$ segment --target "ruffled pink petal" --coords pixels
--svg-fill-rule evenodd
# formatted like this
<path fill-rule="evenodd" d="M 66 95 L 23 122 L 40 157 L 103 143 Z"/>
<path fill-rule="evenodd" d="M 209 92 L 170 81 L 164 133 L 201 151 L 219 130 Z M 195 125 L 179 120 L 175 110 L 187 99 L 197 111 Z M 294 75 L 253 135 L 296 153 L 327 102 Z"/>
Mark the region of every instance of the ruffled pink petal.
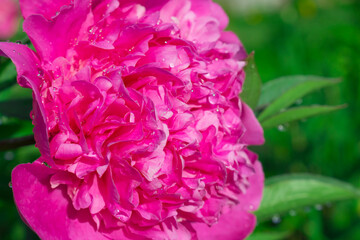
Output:
<path fill-rule="evenodd" d="M 254 212 L 253 211 L 257 210 L 260 204 L 263 195 L 264 181 L 264 174 L 261 163 L 257 160 L 256 160 L 253 166 L 254 168 L 255 174 L 249 177 L 249 183 L 250 187 L 247 189 L 246 194 L 244 194 L 241 198 L 241 202 L 239 203 L 243 206 L 246 211 Z"/>
<path fill-rule="evenodd" d="M 60 8 L 64 5 L 67 5 L 71 3 L 71 0 L 58 0 L 54 1 L 38 0 L 19 0 L 20 4 L 22 13 L 24 18 L 26 18 L 31 15 L 37 14 L 38 15 L 42 15 L 48 19 L 50 19 L 55 16 L 57 12 L 59 12 Z"/>
<path fill-rule="evenodd" d="M 249 177 L 249 184 L 250 188 L 247 189 L 246 194 L 241 195 L 239 204 L 230 209 L 227 213 L 223 213 L 219 219 L 219 222 L 210 227 L 208 225 L 201 223 L 193 223 L 192 225 L 196 231 L 199 240 L 215 240 L 219 239 L 234 240 L 241 240 L 246 238 L 254 229 L 256 224 L 256 217 L 251 212 L 255 211 L 259 207 L 263 192 L 264 180 L 264 174 L 260 162 L 256 161 L 254 164 L 254 168 L 255 174 Z"/>
<path fill-rule="evenodd" d="M 40 64 L 39 60 L 36 54 L 30 49 L 27 46 L 19 44 L 7 42 L 0 42 L 0 55 L 2 55 L 10 58 L 16 66 L 18 75 L 18 82 L 21 86 L 33 89 L 34 99 L 33 103 L 34 129 L 35 139 L 38 144 L 39 149 L 41 153 L 47 160 L 50 165 L 53 165 L 53 161 L 50 157 L 50 151 L 48 139 L 47 126 L 44 116 L 45 116 L 45 112 L 44 107 L 42 103 L 39 90 L 39 86 L 42 80 L 38 75 L 44 71 L 38 67 Z"/>
<path fill-rule="evenodd" d="M 18 80 L 19 84 L 23 87 L 30 88 L 32 87 L 27 80 L 22 79 L 22 76 L 26 76 L 35 86 L 39 86 L 42 80 L 38 76 L 40 69 L 38 66 L 40 66 L 40 62 L 38 57 L 34 51 L 33 51 L 25 45 L 8 42 L 0 42 L 0 56 L 4 56 L 9 58 L 12 60 L 16 67 L 18 75 Z"/>
<path fill-rule="evenodd" d="M 232 240 L 242 240 L 246 238 L 253 230 L 256 224 L 256 219 L 254 215 L 243 210 L 241 206 L 237 205 L 236 207 L 232 208 L 229 212 L 222 214 L 220 218 L 218 223 L 210 227 L 203 223 L 199 223 L 191 224 L 196 231 L 199 240 L 217 240 L 221 239 Z"/>
<path fill-rule="evenodd" d="M 56 171 L 49 168 L 43 165 L 42 164 L 23 164 L 19 165 L 13 170 L 12 175 L 13 191 L 14 199 L 20 213 L 30 227 L 38 234 L 41 239 L 77 239 L 81 240 L 96 239 L 108 239 L 95 229 L 95 225 L 89 212 L 84 210 L 76 211 L 71 205 L 70 200 L 67 196 L 65 187 L 61 186 L 51 190 L 50 183 L 50 178 Z"/>
<path fill-rule="evenodd" d="M 68 49 L 72 47 L 70 44 L 75 43 L 75 39 L 79 36 L 82 25 L 86 24 L 87 15 L 90 11 L 89 4 L 89 0 L 81 1 L 79 0 L 75 0 L 73 5 L 63 6 L 58 16 L 49 22 L 43 15 L 30 15 L 24 22 L 23 26 L 24 30 L 29 36 L 35 48 L 43 60 L 48 61 L 53 60 L 58 57 L 61 56 L 65 57 Z"/>
<path fill-rule="evenodd" d="M 264 143 L 265 141 L 263 133 L 263 130 L 260 124 L 256 118 L 253 112 L 249 106 L 243 102 L 242 104 L 242 108 L 241 119 L 246 130 L 243 136 L 242 137 L 242 141 L 250 145 L 260 145 Z"/>

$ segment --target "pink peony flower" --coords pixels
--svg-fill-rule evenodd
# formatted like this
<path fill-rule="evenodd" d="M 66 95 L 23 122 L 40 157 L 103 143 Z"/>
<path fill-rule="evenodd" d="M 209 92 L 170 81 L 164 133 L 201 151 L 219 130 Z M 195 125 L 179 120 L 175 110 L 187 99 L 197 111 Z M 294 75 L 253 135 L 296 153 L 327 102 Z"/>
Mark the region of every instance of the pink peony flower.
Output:
<path fill-rule="evenodd" d="M 90 0 L 61 1 L 21 0 L 21 9 L 25 18 L 24 27 L 36 49 L 36 53 L 20 43 L 0 43 L 2 54 L 11 58 L 17 67 L 19 85 L 33 89 L 34 100 L 32 116 L 36 141 L 42 156 L 33 163 L 19 165 L 12 172 L 12 183 L 15 202 L 24 221 L 43 239 L 220 239 L 243 239 L 254 229 L 256 218 L 251 212 L 257 209 L 261 198 L 263 186 L 263 172 L 255 154 L 246 149 L 248 145 L 263 144 L 263 131 L 250 108 L 238 98 L 245 76 L 243 69 L 246 55 L 241 43 L 233 33 L 224 31 L 228 20 L 222 9 L 210 0 L 122 0 Z"/>
<path fill-rule="evenodd" d="M 13 0 L 0 0 L 0 39 L 7 39 L 11 37 L 16 33 L 19 21 L 19 16 L 17 3 Z"/>

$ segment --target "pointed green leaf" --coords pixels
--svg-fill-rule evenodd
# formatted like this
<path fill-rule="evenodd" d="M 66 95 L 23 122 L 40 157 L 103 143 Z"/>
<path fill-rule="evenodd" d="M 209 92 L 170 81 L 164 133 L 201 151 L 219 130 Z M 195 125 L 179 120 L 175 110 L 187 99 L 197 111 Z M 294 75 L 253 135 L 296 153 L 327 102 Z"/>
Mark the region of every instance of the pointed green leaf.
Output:
<path fill-rule="evenodd" d="M 344 108 L 347 105 L 334 106 L 330 106 L 312 105 L 314 106 L 309 106 L 297 107 L 289 109 L 283 112 L 277 114 L 261 122 L 262 127 L 265 129 L 273 128 L 278 126 L 292 121 L 299 120 L 311 117 L 318 115 L 327 113 Z"/>
<path fill-rule="evenodd" d="M 32 109 L 32 99 L 10 99 L 12 100 L 8 100 L 0 102 L 0 115 L 3 115 L 9 117 L 14 117 L 26 120 L 30 120 L 30 113 Z"/>
<path fill-rule="evenodd" d="M 289 233 L 287 232 L 255 232 L 249 236 L 246 240 L 282 240 L 286 239 L 287 236 L 288 238 Z"/>
<path fill-rule="evenodd" d="M 271 102 L 269 106 L 259 115 L 259 121 L 265 120 L 267 118 L 275 114 L 281 110 L 286 108 L 296 102 L 297 100 L 314 91 L 337 83 L 339 82 L 339 79 L 329 79 L 317 77 L 311 77 L 299 76 L 294 78 L 290 77 L 282 78 L 274 81 L 274 83 L 270 82 L 264 87 L 261 105 Z"/>
<path fill-rule="evenodd" d="M 360 190 L 347 183 L 343 182 L 327 177 L 308 174 L 290 174 L 276 177 L 269 178 L 266 182 L 263 199 L 260 208 L 255 213 L 259 221 L 263 221 L 268 219 L 275 215 L 280 215 L 288 212 L 291 210 L 301 208 L 308 206 L 312 206 L 316 204 L 323 204 L 342 200 L 355 199 L 360 198 Z"/>
<path fill-rule="evenodd" d="M 296 76 L 287 76 L 278 78 L 267 82 L 263 84 L 263 86 L 261 90 L 261 95 L 258 104 L 259 108 L 270 103 L 278 97 L 285 93 L 287 91 L 301 83 L 312 81 L 324 80 L 329 82 L 330 85 L 336 83 L 340 81 L 340 79 L 334 78 L 327 78 L 316 76 L 305 76 L 299 75 L 301 76 L 294 75 Z"/>
<path fill-rule="evenodd" d="M 244 82 L 243 88 L 242 92 L 240 96 L 242 100 L 250 106 L 250 108 L 254 109 L 257 105 L 260 96 L 261 90 L 261 86 L 262 84 L 261 79 L 254 61 L 254 52 L 253 52 L 248 56 L 247 60 L 247 64 L 245 68 L 246 78 Z"/>
<path fill-rule="evenodd" d="M 6 81 L 13 80 L 15 84 L 16 80 L 17 72 L 14 64 L 9 60 L 4 58 L 6 60 L 1 61 L 0 66 L 1 64 L 0 71 L 0 84 Z"/>

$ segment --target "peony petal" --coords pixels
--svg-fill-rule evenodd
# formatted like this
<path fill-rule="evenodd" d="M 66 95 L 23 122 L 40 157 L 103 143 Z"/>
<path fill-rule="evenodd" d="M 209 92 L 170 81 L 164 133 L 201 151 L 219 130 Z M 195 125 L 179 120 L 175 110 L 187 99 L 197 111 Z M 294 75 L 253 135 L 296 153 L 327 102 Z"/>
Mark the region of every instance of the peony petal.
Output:
<path fill-rule="evenodd" d="M 79 36 L 79 32 L 83 24 L 86 23 L 86 18 L 89 11 L 89 5 L 88 0 L 85 1 L 75 0 L 73 6 L 69 6 L 63 7 L 59 15 L 54 20 L 48 21 L 43 15 L 32 15 L 25 19 L 23 26 L 24 30 L 29 36 L 35 48 L 43 60 L 48 61 L 53 60 L 60 56 L 66 57 L 66 52 L 70 47 L 70 43 Z"/>
<path fill-rule="evenodd" d="M 47 160 L 48 164 L 53 165 L 53 161 L 50 157 L 50 151 L 48 139 L 47 126 L 44 116 L 45 116 L 45 112 L 44 107 L 41 101 L 39 89 L 39 85 L 41 84 L 42 80 L 38 77 L 39 71 L 44 71 L 36 67 L 40 64 L 38 58 L 34 51 L 30 49 L 25 45 L 18 44 L 14 43 L 8 43 L 0 42 L 0 55 L 2 55 L 11 58 L 17 69 L 18 75 L 18 82 L 22 87 L 31 88 L 33 91 L 34 98 L 33 105 L 34 125 L 34 129 L 35 139 L 38 144 L 39 149 L 41 153 Z"/>
<path fill-rule="evenodd" d="M 260 145 L 264 143 L 265 139 L 264 140 L 263 130 L 261 126 L 250 107 L 243 102 L 242 105 L 242 111 L 241 118 L 244 126 L 246 130 L 243 136 L 242 137 L 242 141 L 250 145 Z"/>
<path fill-rule="evenodd" d="M 249 183 L 250 187 L 247 190 L 245 195 L 242 195 L 241 199 L 241 203 L 246 211 L 252 211 L 250 212 L 257 210 L 260 204 L 262 198 L 264 185 L 264 175 L 262 167 L 260 162 L 256 160 L 254 164 L 254 168 L 255 174 L 249 177 Z"/>
<path fill-rule="evenodd" d="M 56 171 L 43 165 L 34 163 L 35 164 L 22 164 L 17 166 L 12 172 L 13 194 L 18 210 L 29 226 L 38 234 L 41 239 L 57 239 L 61 240 L 72 239 L 84 240 L 89 239 L 108 239 L 95 230 L 95 225 L 90 214 L 86 211 L 76 211 L 70 203 L 70 199 L 66 195 L 66 190 L 65 186 L 61 186 L 55 189 L 51 189 L 50 182 L 50 178 Z"/>
<path fill-rule="evenodd" d="M 37 75 L 40 69 L 37 67 L 40 63 L 39 59 L 35 52 L 29 48 L 25 45 L 8 42 L 0 42 L 0 56 L 4 56 L 9 58 L 12 60 L 16 67 L 18 75 L 18 82 L 22 87 L 31 88 L 31 85 L 29 85 L 28 81 L 23 81 L 22 76 L 26 76 L 30 80 L 32 81 L 35 86 L 40 86 L 41 80 Z"/>
<path fill-rule="evenodd" d="M 210 227 L 203 223 L 197 223 L 191 224 L 196 231 L 199 240 L 217 240 L 221 239 L 232 240 L 241 240 L 246 238 L 253 230 L 256 224 L 256 219 L 254 215 L 243 210 L 241 205 L 236 205 L 238 206 L 232 208 L 229 212 L 222 214 L 220 218 L 218 223 Z"/>
<path fill-rule="evenodd" d="M 56 15 L 56 14 L 60 9 L 63 5 L 67 5 L 71 3 L 71 0 L 58 0 L 54 1 L 38 0 L 19 0 L 20 4 L 22 13 L 24 18 L 26 18 L 30 16 L 31 15 L 37 14 L 38 15 L 42 15 L 48 19 L 52 19 L 50 18 Z"/>

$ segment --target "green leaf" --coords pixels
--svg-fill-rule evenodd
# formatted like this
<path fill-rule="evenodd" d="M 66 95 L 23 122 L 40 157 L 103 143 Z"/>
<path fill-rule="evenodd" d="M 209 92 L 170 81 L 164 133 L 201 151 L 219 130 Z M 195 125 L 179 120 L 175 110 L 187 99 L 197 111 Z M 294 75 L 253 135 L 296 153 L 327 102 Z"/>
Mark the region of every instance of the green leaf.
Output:
<path fill-rule="evenodd" d="M 263 221 L 268 219 L 275 215 L 280 215 L 288 212 L 291 210 L 317 204 L 323 204 L 336 201 L 360 198 L 360 190 L 347 183 L 343 182 L 327 177 L 308 174 L 290 174 L 276 177 L 269 178 L 266 182 L 263 199 L 260 208 L 255 213 L 258 218 L 258 221 Z"/>
<path fill-rule="evenodd" d="M 259 115 L 259 122 L 269 117 L 283 109 L 291 105 L 299 99 L 312 92 L 319 89 L 338 83 L 341 80 L 337 79 L 329 79 L 311 76 L 307 77 L 303 76 L 299 76 L 291 78 L 293 77 L 288 77 L 279 79 L 274 81 L 274 83 L 270 82 L 265 86 L 263 91 L 264 97 L 262 96 L 261 104 L 271 102 L 269 106 Z"/>
<path fill-rule="evenodd" d="M 6 59 L 1 62 L 3 63 L 0 63 L 1 67 L 0 68 L 0 83 L 7 82 L 5 81 L 13 80 L 15 84 L 16 80 L 17 73 L 15 65 L 8 59 Z"/>
<path fill-rule="evenodd" d="M 32 99 L 10 99 L 12 100 L 8 100 L 0 102 L 0 114 L 9 117 L 14 117 L 26 120 L 30 120 L 30 112 L 32 109 Z"/>
<path fill-rule="evenodd" d="M 315 105 L 311 106 L 305 106 L 292 108 L 285 111 L 277 114 L 261 122 L 262 127 L 265 129 L 273 128 L 286 123 L 293 121 L 307 118 L 318 115 L 327 113 L 341 109 L 345 107 L 346 107 L 346 105 L 334 106 L 328 106 Z"/>
<path fill-rule="evenodd" d="M 6 80 L 8 81 L 0 82 L 0 91 L 1 91 L 5 90 L 13 86 L 16 82 L 17 81 L 11 80 Z"/>
<path fill-rule="evenodd" d="M 289 233 L 287 232 L 255 232 L 249 236 L 246 240 L 282 240 L 288 237 Z"/>
<path fill-rule="evenodd" d="M 325 80 L 330 81 L 330 84 L 336 83 L 340 81 L 340 79 L 334 78 L 327 78 L 316 76 L 301 76 L 294 75 L 296 76 L 287 76 L 278 78 L 265 83 L 262 88 L 261 93 L 260 100 L 259 98 L 258 106 L 261 107 L 270 103 L 278 97 L 283 94 L 287 91 L 301 83 L 303 83 L 309 81 L 318 81 Z"/>
<path fill-rule="evenodd" d="M 261 89 L 262 84 L 261 79 L 254 61 L 254 52 L 253 52 L 248 56 L 247 60 L 247 64 L 245 68 L 246 78 L 243 86 L 243 90 L 240 96 L 242 100 L 250 106 L 250 108 L 255 109 L 256 106 L 260 97 Z"/>

